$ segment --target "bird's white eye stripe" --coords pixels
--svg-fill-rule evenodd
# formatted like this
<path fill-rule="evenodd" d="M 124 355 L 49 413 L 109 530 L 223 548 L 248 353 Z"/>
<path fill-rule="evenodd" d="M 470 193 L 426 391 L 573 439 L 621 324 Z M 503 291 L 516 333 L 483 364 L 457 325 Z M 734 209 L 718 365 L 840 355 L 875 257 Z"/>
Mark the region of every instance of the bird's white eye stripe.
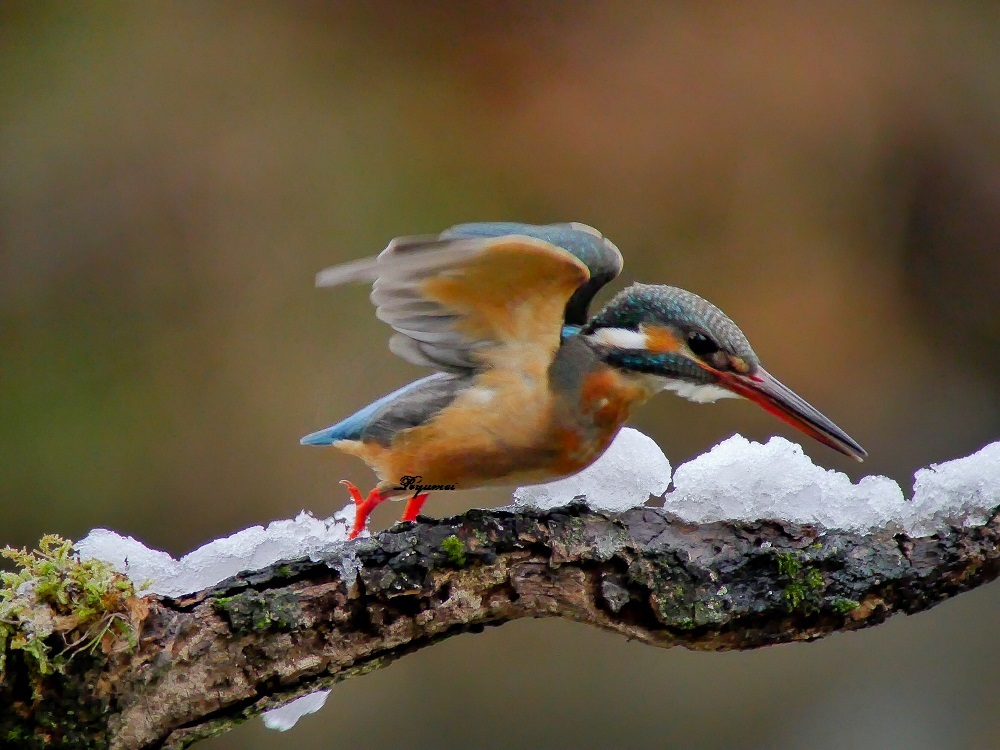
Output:
<path fill-rule="evenodd" d="M 589 338 L 596 343 L 620 349 L 644 350 L 648 349 L 647 337 L 642 333 L 631 329 L 606 327 L 597 329 Z"/>

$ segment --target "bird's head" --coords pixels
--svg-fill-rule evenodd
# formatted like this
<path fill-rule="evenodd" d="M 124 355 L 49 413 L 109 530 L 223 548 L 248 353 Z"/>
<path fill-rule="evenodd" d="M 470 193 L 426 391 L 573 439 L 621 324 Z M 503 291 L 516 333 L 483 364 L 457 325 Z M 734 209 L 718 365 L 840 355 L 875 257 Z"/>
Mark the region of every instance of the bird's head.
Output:
<path fill-rule="evenodd" d="M 621 370 L 646 376 L 660 389 L 669 389 L 690 400 L 705 403 L 724 397 L 742 397 L 754 402 L 813 438 L 848 456 L 861 461 L 867 454 L 856 442 L 827 418 L 762 368 L 757 356 L 739 327 L 714 305 L 693 293 L 670 286 L 634 284 L 618 294 L 579 332 L 606 363 Z"/>

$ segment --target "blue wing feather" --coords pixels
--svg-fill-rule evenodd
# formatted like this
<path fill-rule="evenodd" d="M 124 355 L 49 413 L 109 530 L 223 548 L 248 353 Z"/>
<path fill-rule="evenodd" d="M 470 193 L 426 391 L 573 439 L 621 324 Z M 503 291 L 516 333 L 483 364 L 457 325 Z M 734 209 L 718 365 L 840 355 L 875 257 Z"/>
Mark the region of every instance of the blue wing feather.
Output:
<path fill-rule="evenodd" d="M 358 440 L 365 443 L 374 442 L 389 446 L 400 432 L 424 424 L 435 417 L 453 401 L 472 382 L 468 376 L 437 372 L 400 388 L 372 403 L 343 421 L 319 431 L 305 436 L 300 442 L 304 445 L 331 445 L 341 440 Z"/>
<path fill-rule="evenodd" d="M 508 235 L 520 235 L 535 238 L 565 249 L 587 265 L 593 275 L 596 272 L 613 272 L 614 276 L 620 271 L 621 263 L 620 253 L 603 236 L 588 227 L 584 230 L 583 225 L 566 223 L 543 225 L 534 225 L 516 222 L 479 222 L 455 225 L 441 233 L 441 239 L 482 237 L 487 238 L 500 237 Z"/>
<path fill-rule="evenodd" d="M 365 431 L 384 408 L 412 391 L 420 389 L 430 381 L 438 379 L 442 376 L 436 373 L 408 384 L 380 398 L 338 423 L 319 431 L 306 435 L 299 440 L 302 445 L 327 446 L 341 440 L 360 440 Z"/>

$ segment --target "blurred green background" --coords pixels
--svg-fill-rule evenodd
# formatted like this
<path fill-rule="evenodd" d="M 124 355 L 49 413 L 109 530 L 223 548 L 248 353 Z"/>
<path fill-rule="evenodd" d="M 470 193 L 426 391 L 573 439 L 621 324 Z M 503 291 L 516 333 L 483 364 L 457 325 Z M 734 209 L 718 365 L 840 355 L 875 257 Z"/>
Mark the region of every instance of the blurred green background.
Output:
<path fill-rule="evenodd" d="M 377 252 L 394 235 L 429 232 L 470 220 L 583 221 L 602 229 L 625 253 L 627 278 L 689 287 L 720 305 L 742 326 L 768 368 L 856 437 L 872 456 L 862 467 L 813 442 L 803 445 L 816 461 L 851 474 L 887 473 L 909 489 L 915 468 L 970 453 L 1000 435 L 1000 5 L 914 2 L 342 3 L 2 3 L 0 12 L 0 543 L 31 544 L 45 531 L 77 538 L 103 525 L 179 555 L 217 536 L 306 509 L 325 515 L 346 503 L 338 478 L 371 485 L 370 472 L 357 460 L 297 445 L 299 436 L 335 421 L 422 372 L 391 356 L 363 288 L 313 290 L 312 274 L 325 265 Z M 571 623 L 527 620 L 450 641 L 335 688 L 325 709 L 282 736 L 253 721 L 204 748 L 416 748 L 429 747 L 1000 748 L 1000 591 L 995 583 L 921 615 L 816 643 L 729 654 L 658 651 Z M 642 410 L 634 424 L 658 440 L 675 466 L 731 434 L 799 437 L 761 410 L 734 401 L 699 407 L 666 394 Z M 508 501 L 498 493 L 444 493 L 426 507 L 435 516 Z M 402 510 L 388 503 L 374 518 L 383 527 Z"/>

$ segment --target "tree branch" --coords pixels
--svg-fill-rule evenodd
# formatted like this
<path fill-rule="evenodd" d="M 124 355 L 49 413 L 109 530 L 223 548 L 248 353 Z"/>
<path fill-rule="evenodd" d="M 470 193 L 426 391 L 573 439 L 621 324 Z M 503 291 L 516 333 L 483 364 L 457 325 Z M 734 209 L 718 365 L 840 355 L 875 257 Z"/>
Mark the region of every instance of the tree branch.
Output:
<path fill-rule="evenodd" d="M 710 650 L 747 649 L 877 625 L 896 612 L 915 613 L 1000 575 L 1000 512 L 982 526 L 949 529 L 926 539 L 885 532 L 862 535 L 775 522 L 685 524 L 661 509 L 638 508 L 619 514 L 600 513 L 578 504 L 551 511 L 473 510 L 459 517 L 401 525 L 342 547 L 339 557 L 317 562 L 298 560 L 244 574 L 206 591 L 176 599 L 152 598 L 137 651 L 109 658 L 87 657 L 72 661 L 66 674 L 34 678 L 13 658 L 0 691 L 0 738 L 18 738 L 20 747 L 180 748 L 290 699 L 381 667 L 401 656 L 456 634 L 525 617 L 557 616 L 585 622 L 655 646 Z"/>

